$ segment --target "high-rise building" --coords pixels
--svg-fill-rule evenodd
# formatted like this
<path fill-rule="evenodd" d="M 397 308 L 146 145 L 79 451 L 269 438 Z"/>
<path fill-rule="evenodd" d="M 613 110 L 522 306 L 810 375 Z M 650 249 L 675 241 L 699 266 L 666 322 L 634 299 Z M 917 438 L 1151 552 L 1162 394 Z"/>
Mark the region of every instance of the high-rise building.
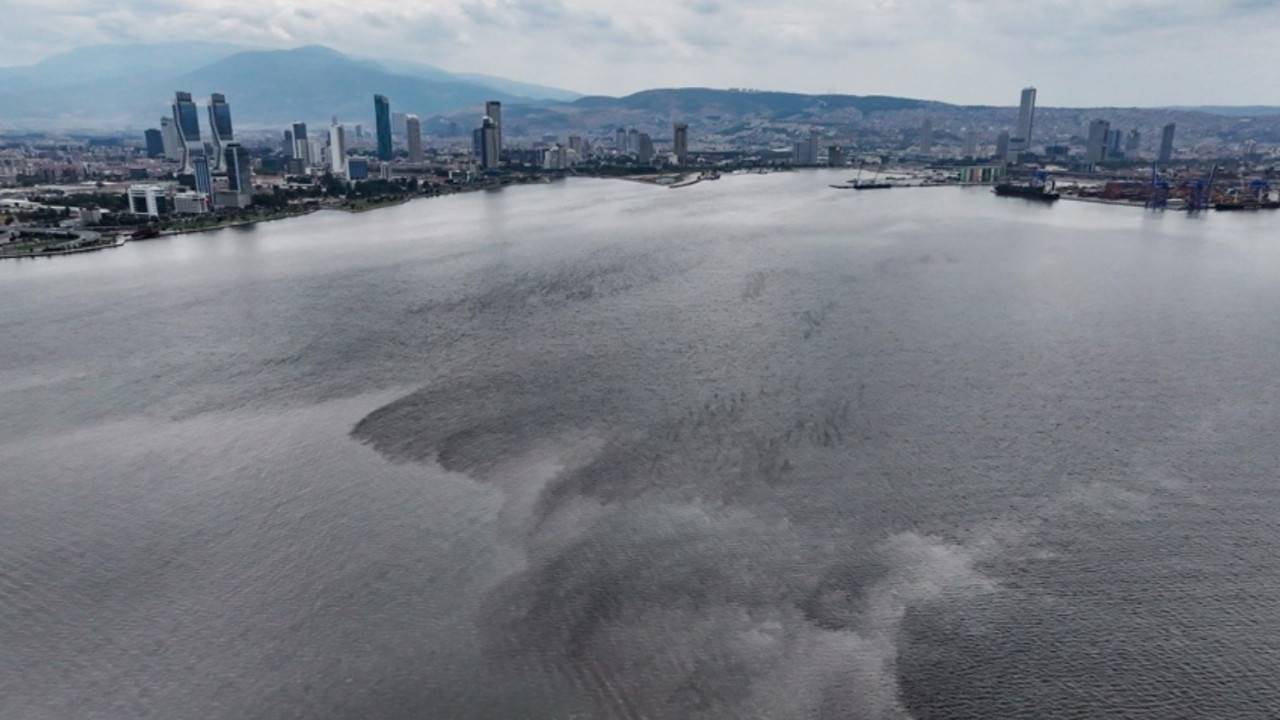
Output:
<path fill-rule="evenodd" d="M 827 162 L 828 166 L 835 167 L 844 166 L 844 153 L 842 147 L 839 145 L 832 145 L 828 147 L 827 156 Z"/>
<path fill-rule="evenodd" d="M 323 167 L 326 165 L 325 156 L 327 148 L 326 145 L 327 137 L 313 136 L 308 139 L 308 162 L 311 167 Z"/>
<path fill-rule="evenodd" d="M 1123 132 L 1117 129 L 1108 131 L 1107 140 L 1107 157 L 1124 157 L 1123 148 Z"/>
<path fill-rule="evenodd" d="M 229 189 L 237 194 L 246 195 L 251 195 L 253 190 L 252 175 L 249 153 L 238 143 L 233 142 L 226 145 L 224 152 L 224 166 L 226 170 Z"/>
<path fill-rule="evenodd" d="M 377 147 L 377 156 L 379 160 L 390 161 L 393 156 L 391 113 L 388 99 L 384 95 L 378 94 L 374 96 Z"/>
<path fill-rule="evenodd" d="M 335 124 L 329 128 L 329 151 L 331 171 L 336 174 L 347 175 L 347 161 L 345 135 L 344 126 Z"/>
<path fill-rule="evenodd" d="M 1036 95 L 1036 89 L 1033 87 L 1023 88 L 1021 95 L 1019 113 L 1015 134 L 1010 138 L 1010 149 L 1017 152 L 1027 151 L 1031 148 Z"/>
<path fill-rule="evenodd" d="M 193 157 L 204 154 L 204 148 L 201 140 L 197 107 L 189 92 L 177 91 L 172 108 L 173 122 L 178 134 L 179 148 L 182 154 L 183 174 L 191 171 Z"/>
<path fill-rule="evenodd" d="M 223 94 L 213 93 L 207 108 L 208 112 L 213 156 L 213 170 L 219 172 L 225 171 L 223 147 L 234 139 L 230 109 Z"/>
<path fill-rule="evenodd" d="M 920 129 L 919 148 L 921 154 L 928 155 L 932 153 L 934 138 L 932 120 L 927 118 L 922 121 Z"/>
<path fill-rule="evenodd" d="M 364 158 L 352 158 L 347 161 L 348 173 L 348 179 L 353 181 L 360 180 L 368 179 L 368 160 Z"/>
<path fill-rule="evenodd" d="M 480 152 L 478 156 L 482 168 L 486 170 L 496 170 L 499 166 L 499 150 L 497 138 L 497 127 L 492 118 L 485 116 L 482 120 L 481 126 L 477 129 Z"/>
<path fill-rule="evenodd" d="M 415 163 L 423 163 L 423 157 L 422 142 L 420 120 L 416 114 L 409 114 L 406 118 L 406 128 L 408 157 L 410 162 Z"/>
<path fill-rule="evenodd" d="M 807 138 L 793 143 L 792 163 L 798 165 L 816 165 L 818 161 L 819 137 L 816 129 L 811 129 Z"/>
<path fill-rule="evenodd" d="M 638 139 L 637 162 L 642 165 L 648 165 L 652 164 L 654 157 L 654 147 L 650 136 L 646 133 L 640 133 Z"/>
<path fill-rule="evenodd" d="M 1086 149 L 1085 161 L 1089 163 L 1100 163 L 1107 159 L 1108 142 L 1110 133 L 1110 125 L 1108 120 L 1096 119 L 1090 123 L 1089 128 Z"/>
<path fill-rule="evenodd" d="M 171 117 L 162 117 L 160 120 L 160 129 L 163 145 L 163 153 L 166 159 L 177 161 L 182 161 L 182 156 L 181 145 L 173 118 Z"/>
<path fill-rule="evenodd" d="M 625 153 L 629 152 L 628 143 L 628 134 L 624 128 L 618 127 L 615 133 L 615 149 L 620 153 Z"/>
<path fill-rule="evenodd" d="M 292 133 L 293 151 L 292 158 L 302 161 L 304 167 L 312 165 L 311 148 L 307 132 L 306 122 L 296 121 L 292 125 Z"/>
<path fill-rule="evenodd" d="M 688 125 L 685 123 L 673 123 L 673 151 L 678 165 L 683 165 L 686 163 L 688 148 Z"/>
<path fill-rule="evenodd" d="M 1000 162 L 1008 162 L 1011 142 L 1009 131 L 1005 130 L 998 133 L 996 144 L 995 159 Z"/>
<path fill-rule="evenodd" d="M 282 152 L 286 159 L 294 159 L 294 153 L 295 149 L 292 130 L 286 130 L 283 135 Z"/>
<path fill-rule="evenodd" d="M 1124 149 L 1127 158 L 1132 159 L 1136 157 L 1140 148 L 1141 142 L 1141 135 L 1139 130 L 1133 129 L 1127 134 Z"/>
<path fill-rule="evenodd" d="M 1172 160 L 1174 152 L 1173 144 L 1176 127 L 1176 123 L 1169 123 L 1163 127 L 1159 156 L 1159 162 L 1166 163 Z"/>
<path fill-rule="evenodd" d="M 496 128 L 496 135 L 497 149 L 500 156 L 504 146 L 501 102 L 497 101 L 487 101 L 485 104 L 485 115 L 493 120 Z"/>
<path fill-rule="evenodd" d="M 407 132 L 406 124 L 407 120 L 407 114 L 402 112 L 392 112 L 392 124 L 393 138 L 406 136 Z"/>
<path fill-rule="evenodd" d="M 199 155 L 192 160 L 196 191 L 201 195 L 207 198 L 211 199 L 213 195 L 213 189 L 212 172 L 210 160 L 207 156 Z"/>
<path fill-rule="evenodd" d="M 164 154 L 164 140 L 160 129 L 147 129 L 144 134 L 147 157 L 152 158 L 162 157 Z"/>
<path fill-rule="evenodd" d="M 962 157 L 971 159 L 977 157 L 977 131 L 969 130 L 963 135 Z"/>
<path fill-rule="evenodd" d="M 630 128 L 627 133 L 627 145 L 629 153 L 638 153 L 639 149 L 639 131 L 635 128 Z"/>
<path fill-rule="evenodd" d="M 568 141 L 569 149 L 577 153 L 580 158 L 585 154 L 584 149 L 585 149 L 583 139 L 580 135 L 570 135 Z"/>

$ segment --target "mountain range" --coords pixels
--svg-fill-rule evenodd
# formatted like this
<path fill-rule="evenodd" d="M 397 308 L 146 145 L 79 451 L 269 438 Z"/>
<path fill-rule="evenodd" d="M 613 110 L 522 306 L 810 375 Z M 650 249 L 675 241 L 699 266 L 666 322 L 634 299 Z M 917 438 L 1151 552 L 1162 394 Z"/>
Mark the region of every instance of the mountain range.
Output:
<path fill-rule="evenodd" d="M 238 126 L 279 125 L 295 120 L 320 121 L 334 116 L 363 120 L 372 116 L 372 94 L 381 93 L 392 99 L 393 110 L 428 115 L 494 100 L 512 104 L 575 100 L 579 95 L 570 91 L 479 74 L 457 74 L 423 63 L 354 58 L 322 46 L 308 46 L 287 50 L 266 50 L 231 44 L 187 42 L 140 45 L 105 45 L 85 47 L 51 57 L 30 66 L 0 68 L 0 128 L 133 129 L 157 125 L 159 117 L 168 113 L 175 89 L 189 91 L 199 100 L 214 92 L 227 94 Z"/>
<path fill-rule="evenodd" d="M 24 67 L 0 67 L 0 130 L 134 131 L 157 126 L 160 117 L 168 114 L 175 90 L 191 91 L 200 103 L 215 91 L 227 95 L 238 128 L 279 128 L 294 120 L 325 123 L 333 116 L 350 123 L 372 123 L 372 94 L 388 95 L 394 111 L 418 113 L 428 134 L 456 136 L 474 125 L 486 100 L 504 102 L 504 125 L 536 136 L 540 132 L 608 132 L 623 124 L 662 133 L 674 121 L 685 121 L 723 136 L 754 133 L 762 141 L 769 140 L 768 123 L 778 123 L 776 135 L 795 134 L 804 123 L 842 128 L 852 134 L 868 131 L 875 116 L 881 126 L 918 123 L 925 113 L 956 126 L 991 130 L 1008 124 L 1009 107 L 967 106 L 889 96 L 807 95 L 797 93 L 690 88 L 646 90 L 623 97 L 582 96 L 572 91 L 476 73 L 459 73 L 411 60 L 352 57 L 320 45 L 277 50 L 222 43 L 185 42 L 81 47 Z M 1037 109 L 1037 120 L 1060 116 L 1064 127 L 1086 124 L 1090 117 L 1114 117 L 1132 127 L 1205 114 L 1223 119 L 1263 118 L 1269 134 L 1280 117 L 1280 107 L 1213 107 L 1135 109 Z M 1218 135 L 1235 132 L 1233 124 L 1220 124 L 1212 129 Z"/>

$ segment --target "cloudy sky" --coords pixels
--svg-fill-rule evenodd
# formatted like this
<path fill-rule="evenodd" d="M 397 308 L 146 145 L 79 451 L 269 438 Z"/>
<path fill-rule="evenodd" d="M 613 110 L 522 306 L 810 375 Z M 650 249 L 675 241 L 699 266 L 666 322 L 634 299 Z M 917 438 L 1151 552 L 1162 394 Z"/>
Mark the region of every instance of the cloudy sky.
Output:
<path fill-rule="evenodd" d="M 965 103 L 1016 104 L 1019 87 L 1036 84 L 1041 105 L 1280 104 L 1280 0 L 755 0 L 216 0 L 0 0 L 3 36 L 0 65 L 27 64 L 71 47 L 106 42 L 159 42 L 186 38 L 276 47 L 323 44 L 353 55 L 401 58 L 434 64 L 449 70 L 482 72 L 586 92 L 619 95 L 650 87 L 701 86 L 898 95 Z"/>

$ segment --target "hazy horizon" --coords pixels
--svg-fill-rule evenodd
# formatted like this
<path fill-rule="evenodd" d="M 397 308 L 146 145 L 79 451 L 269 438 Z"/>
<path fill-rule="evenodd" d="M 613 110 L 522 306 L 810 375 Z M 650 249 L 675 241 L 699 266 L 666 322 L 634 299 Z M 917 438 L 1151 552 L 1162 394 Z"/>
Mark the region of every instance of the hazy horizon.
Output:
<path fill-rule="evenodd" d="M 0 49 L 0 67 L 25 66 L 81 46 L 188 41 L 227 42 L 271 50 L 321 44 L 351 56 L 426 63 L 454 72 L 482 73 L 594 95 L 623 96 L 646 89 L 668 87 L 747 88 L 810 94 L 892 95 L 967 105 L 1015 105 L 1019 87 L 1036 85 L 1042 107 L 1157 107 L 1213 105 L 1280 105 L 1280 90 L 1266 73 L 1280 57 L 1268 35 L 1280 19 L 1280 5 L 1244 0 L 1215 4 L 1140 0 L 1117 7 L 1105 0 L 1039 3 L 963 0 L 819 0 L 802 4 L 692 0 L 656 3 L 621 0 L 606 12 L 583 0 L 473 0 L 455 5 L 408 6 L 377 0 L 356 11 L 332 1 L 257 3 L 235 0 L 208 9 L 188 0 L 164 4 L 127 0 L 97 9 L 71 0 L 6 0 L 4 15 L 12 40 Z"/>

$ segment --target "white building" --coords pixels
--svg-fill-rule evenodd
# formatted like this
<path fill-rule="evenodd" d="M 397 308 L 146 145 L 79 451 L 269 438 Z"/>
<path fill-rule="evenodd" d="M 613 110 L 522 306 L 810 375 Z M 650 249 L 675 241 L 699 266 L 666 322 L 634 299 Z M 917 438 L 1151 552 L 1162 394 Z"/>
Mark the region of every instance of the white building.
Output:
<path fill-rule="evenodd" d="M 169 197 L 169 189 L 162 185 L 131 185 L 127 192 L 130 210 L 133 215 L 142 215 L 158 217 L 169 213 L 172 208 L 172 203 Z"/>
<path fill-rule="evenodd" d="M 331 171 L 335 174 L 345 176 L 347 172 L 347 159 L 345 139 L 345 131 L 343 126 L 335 124 L 329 128 L 329 151 Z"/>
<path fill-rule="evenodd" d="M 423 163 L 423 153 L 420 121 L 416 114 L 408 114 L 406 117 L 406 128 L 408 160 L 412 163 Z"/>
<path fill-rule="evenodd" d="M 203 214 L 209 211 L 208 198 L 203 194 L 196 192 L 183 192 L 173 194 L 173 209 L 176 214 Z"/>

